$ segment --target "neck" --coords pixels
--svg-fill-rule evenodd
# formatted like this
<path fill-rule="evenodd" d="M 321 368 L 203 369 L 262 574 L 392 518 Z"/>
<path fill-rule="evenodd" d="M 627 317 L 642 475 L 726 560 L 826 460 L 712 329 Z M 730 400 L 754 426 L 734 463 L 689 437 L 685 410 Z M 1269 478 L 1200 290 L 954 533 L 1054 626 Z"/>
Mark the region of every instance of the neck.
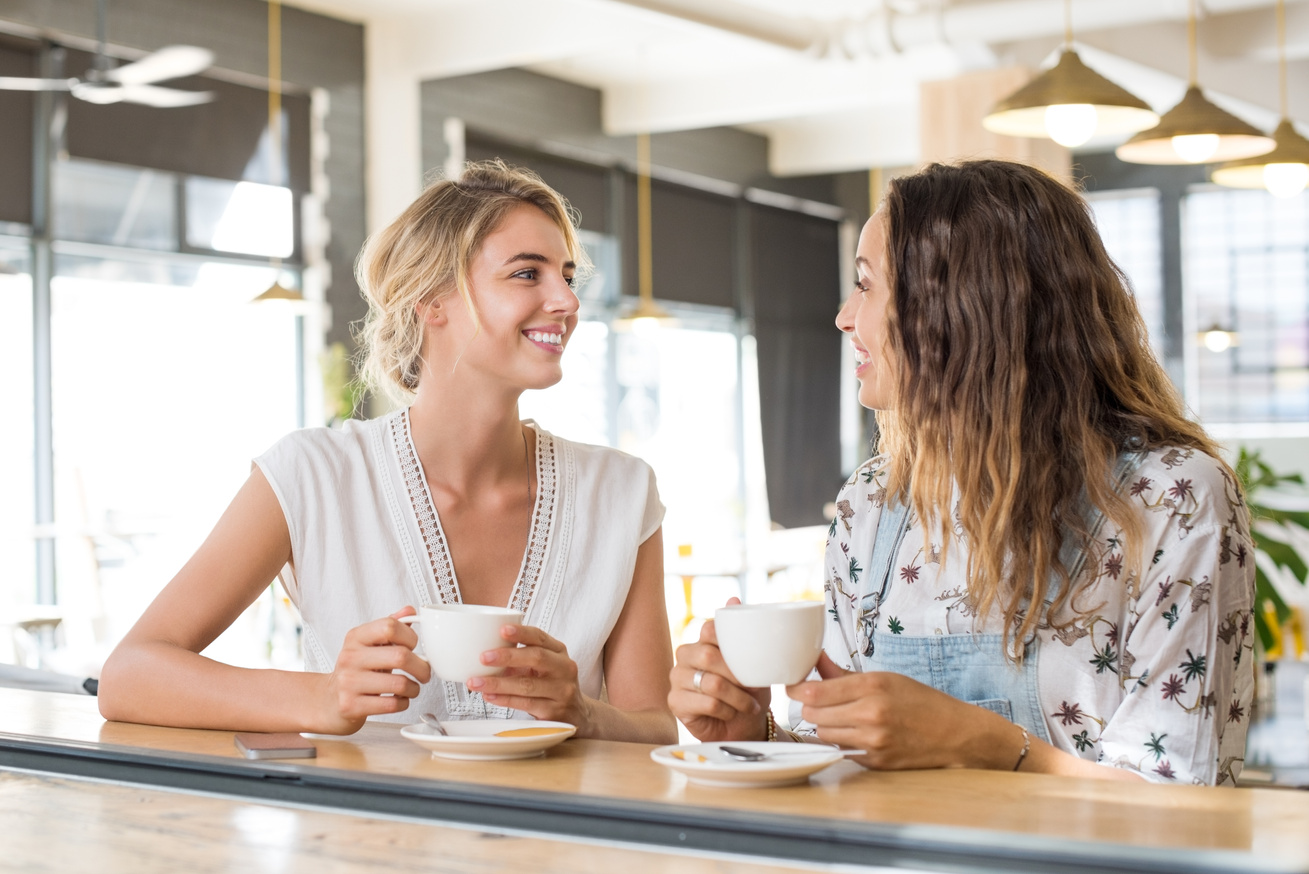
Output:
<path fill-rule="evenodd" d="M 455 385 L 455 380 L 429 379 L 430 373 L 425 373 L 410 410 L 411 437 L 429 482 L 457 494 L 469 494 L 508 481 L 523 482 L 526 458 L 524 429 L 518 417 L 517 400 L 520 392 L 485 390 L 466 385 Z"/>

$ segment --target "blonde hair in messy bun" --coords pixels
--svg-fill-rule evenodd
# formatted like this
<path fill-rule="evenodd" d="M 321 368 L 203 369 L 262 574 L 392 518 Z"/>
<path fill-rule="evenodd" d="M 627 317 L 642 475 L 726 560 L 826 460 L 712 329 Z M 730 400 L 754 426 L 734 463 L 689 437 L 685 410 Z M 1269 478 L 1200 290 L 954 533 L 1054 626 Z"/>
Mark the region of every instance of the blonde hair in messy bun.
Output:
<path fill-rule="evenodd" d="M 389 226 L 368 239 L 356 263 L 356 277 L 370 309 L 355 337 L 361 348 L 362 376 L 371 391 L 381 391 L 403 405 L 413 399 L 421 375 L 424 323 L 416 310 L 419 304 L 443 298 L 456 290 L 472 315 L 475 326 L 480 326 L 468 284 L 469 267 L 486 237 L 496 230 L 509 212 L 524 203 L 539 207 L 562 232 L 570 256 L 581 272 L 586 262 L 575 228 L 573 212 L 567 202 L 530 170 L 509 166 L 499 159 L 467 164 L 458 180 L 441 179 L 433 183 Z"/>

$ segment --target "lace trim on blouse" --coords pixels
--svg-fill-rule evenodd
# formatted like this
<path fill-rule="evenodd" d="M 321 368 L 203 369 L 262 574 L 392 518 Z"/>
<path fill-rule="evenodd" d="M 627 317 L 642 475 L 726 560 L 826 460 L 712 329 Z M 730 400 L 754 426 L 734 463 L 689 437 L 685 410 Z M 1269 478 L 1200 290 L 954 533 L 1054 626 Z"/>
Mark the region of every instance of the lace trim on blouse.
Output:
<path fill-rule="evenodd" d="M 457 604 L 462 602 L 447 541 L 412 440 L 408 409 L 391 419 L 390 428 L 393 445 L 418 526 L 440 603 Z M 553 439 L 538 428 L 533 428 L 537 438 L 536 467 L 537 493 L 532 512 L 528 543 L 508 608 L 528 613 L 538 589 L 552 527 L 558 476 L 558 466 Z M 479 693 L 469 691 L 462 683 L 446 681 L 444 685 L 447 708 L 452 715 L 507 718 L 512 714 L 508 708 L 488 705 Z"/>

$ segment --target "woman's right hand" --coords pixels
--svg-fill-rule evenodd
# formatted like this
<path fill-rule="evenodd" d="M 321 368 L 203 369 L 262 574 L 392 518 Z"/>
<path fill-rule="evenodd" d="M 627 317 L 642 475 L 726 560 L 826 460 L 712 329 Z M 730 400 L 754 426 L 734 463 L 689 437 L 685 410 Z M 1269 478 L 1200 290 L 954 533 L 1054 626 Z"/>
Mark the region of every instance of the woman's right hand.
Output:
<path fill-rule="evenodd" d="M 670 674 L 671 688 L 668 703 L 673 713 L 697 739 L 705 742 L 763 740 L 767 736 L 766 710 L 771 702 L 771 688 L 743 688 L 727 666 L 718 646 L 713 620 L 704 622 L 698 643 L 681 645 L 676 652 L 676 663 Z M 698 691 L 694 680 L 698 672 L 702 672 Z M 739 599 L 733 598 L 728 603 L 739 603 Z"/>
<path fill-rule="evenodd" d="M 323 733 L 350 734 L 359 729 L 369 715 L 395 713 L 407 709 L 410 700 L 419 694 L 420 686 L 411 677 L 394 671 L 400 670 L 425 683 L 431 678 L 431 666 L 412 651 L 418 642 L 416 633 L 398 619 L 416 612 L 412 607 L 406 607 L 390 616 L 355 627 L 347 633 L 333 672 L 325 675 Z"/>

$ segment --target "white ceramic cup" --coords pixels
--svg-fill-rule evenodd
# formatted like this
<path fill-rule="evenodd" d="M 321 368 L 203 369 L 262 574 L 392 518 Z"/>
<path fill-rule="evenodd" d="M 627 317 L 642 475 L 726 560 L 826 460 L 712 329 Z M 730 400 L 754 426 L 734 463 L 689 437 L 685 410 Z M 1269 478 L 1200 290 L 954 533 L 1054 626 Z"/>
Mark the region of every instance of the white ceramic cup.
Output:
<path fill-rule="evenodd" d="M 402 617 L 400 621 L 417 627 L 423 656 L 430 664 L 434 675 L 443 680 L 463 683 L 472 677 L 498 675 L 504 668 L 482 664 L 480 654 L 489 650 L 515 646 L 501 637 L 500 630 L 506 625 L 522 625 L 524 612 L 491 606 L 458 604 L 422 607 L 415 616 Z"/>
<path fill-rule="evenodd" d="M 825 609 L 822 601 L 797 601 L 784 603 L 742 604 L 723 607 L 715 611 L 714 624 L 720 650 L 729 668 L 742 685 L 752 688 L 766 687 L 776 684 L 793 684 L 803 681 L 816 664 L 822 649 Z"/>

